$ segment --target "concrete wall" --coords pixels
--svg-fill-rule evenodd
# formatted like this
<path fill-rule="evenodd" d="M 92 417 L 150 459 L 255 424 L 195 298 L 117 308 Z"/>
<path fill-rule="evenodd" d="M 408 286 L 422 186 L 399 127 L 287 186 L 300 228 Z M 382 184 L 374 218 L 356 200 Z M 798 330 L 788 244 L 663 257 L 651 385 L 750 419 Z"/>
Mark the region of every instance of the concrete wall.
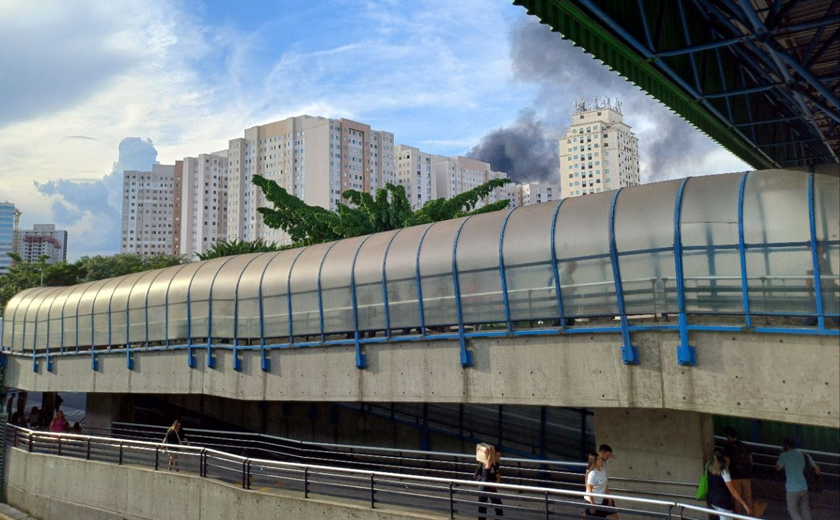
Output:
<path fill-rule="evenodd" d="M 626 367 L 621 360 L 619 335 L 604 334 L 470 340 L 475 366 L 464 370 L 458 363 L 457 341 L 443 341 L 382 344 L 366 347 L 368 369 L 355 369 L 352 347 L 302 348 L 270 351 L 272 372 L 261 372 L 259 351 L 241 351 L 242 372 L 233 371 L 231 350 L 216 349 L 217 368 L 207 369 L 204 350 L 196 350 L 197 368 L 188 369 L 185 351 L 134 353 L 135 371 L 126 370 L 125 354 L 99 354 L 100 370 L 93 372 L 89 356 L 54 357 L 54 372 L 33 372 L 31 358 L 9 355 L 5 384 L 33 391 L 61 391 L 123 393 L 203 394 L 246 400 L 284 401 L 449 402 L 536 405 L 596 408 L 638 408 L 691 411 L 840 428 L 840 351 L 836 337 L 704 332 L 692 333 L 691 341 L 697 348 L 697 367 L 680 367 L 676 360 L 677 333 L 650 332 L 633 334 L 642 363 Z"/>
<path fill-rule="evenodd" d="M 304 500 L 289 493 L 285 495 L 244 490 L 239 487 L 191 475 L 160 472 L 140 468 L 28 453 L 12 448 L 8 461 L 10 467 L 7 488 L 7 500 L 9 504 L 41 520 L 250 520 L 281 517 L 285 520 L 331 519 L 335 518 L 364 519 L 438 518 L 429 516 L 385 509 L 370 509 L 365 507 L 313 499 Z"/>

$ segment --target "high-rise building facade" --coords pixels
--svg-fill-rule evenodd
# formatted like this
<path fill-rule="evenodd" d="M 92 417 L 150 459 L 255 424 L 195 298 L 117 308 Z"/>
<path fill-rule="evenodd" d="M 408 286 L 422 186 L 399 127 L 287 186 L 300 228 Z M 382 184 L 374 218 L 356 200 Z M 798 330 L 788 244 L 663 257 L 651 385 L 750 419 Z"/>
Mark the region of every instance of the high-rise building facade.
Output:
<path fill-rule="evenodd" d="M 0 275 L 4 274 L 13 264 L 13 259 L 7 254 L 17 251 L 16 242 L 20 216 L 21 212 L 17 209 L 13 203 L 7 202 L 0 202 Z"/>
<path fill-rule="evenodd" d="M 171 255 L 181 255 L 181 240 L 182 200 L 183 161 L 175 161 L 174 170 L 173 210 L 172 241 L 173 239 Z"/>
<path fill-rule="evenodd" d="M 394 152 L 396 159 L 396 183 L 404 187 L 413 209 L 418 209 L 430 200 L 438 198 L 437 187 L 435 180 L 435 172 L 436 164 L 440 157 L 436 155 L 423 152 L 417 148 L 405 145 L 397 145 Z"/>
<path fill-rule="evenodd" d="M 589 105 L 583 100 L 576 102 L 571 124 L 565 135 L 559 139 L 560 171 L 560 184 L 563 197 L 581 196 L 640 184 L 638 140 L 631 130 L 630 126 L 623 122 L 620 102 L 610 103 L 609 99 L 600 101 L 596 99 L 594 104 Z"/>
<path fill-rule="evenodd" d="M 542 203 L 552 201 L 560 200 L 560 186 L 555 184 L 527 183 L 525 184 L 517 185 L 518 205 L 522 206 Z"/>
<path fill-rule="evenodd" d="M 176 178 L 175 165 L 153 165 L 152 171 L 135 171 L 127 170 L 123 172 L 123 199 L 120 253 L 136 253 L 145 255 L 173 253 L 175 221 L 175 200 Z"/>
<path fill-rule="evenodd" d="M 32 230 L 21 230 L 17 231 L 16 251 L 23 262 L 39 262 L 42 256 L 46 257 L 46 263 L 54 263 L 66 260 L 68 235 L 67 230 L 56 230 L 54 224 L 35 224 Z"/>
<path fill-rule="evenodd" d="M 227 220 L 227 238 L 251 241 L 262 238 L 269 242 L 286 243 L 287 238 L 282 230 L 274 230 L 265 225 L 256 208 L 266 205 L 264 194 L 250 180 L 256 173 L 273 181 L 308 204 L 335 210 L 341 199 L 341 193 L 348 189 L 371 192 L 389 182 L 396 182 L 393 133 L 372 130 L 368 125 L 345 119 L 331 119 L 304 115 L 246 129 L 243 138 L 231 139 L 228 150 L 229 174 L 229 200 Z"/>
<path fill-rule="evenodd" d="M 187 157 L 182 162 L 182 173 L 180 199 L 180 209 L 175 216 L 180 219 L 178 227 L 180 234 L 177 238 L 180 248 L 178 253 L 193 258 L 210 248 L 219 240 L 224 240 L 227 234 L 228 206 L 228 150 L 207 154 L 201 154 L 196 157 Z"/>
<path fill-rule="evenodd" d="M 438 156 L 435 172 L 435 179 L 437 196 L 448 199 L 477 187 L 492 179 L 503 178 L 508 178 L 506 173 L 491 170 L 490 164 L 476 159 L 459 156 L 446 157 Z M 503 187 L 495 189 L 485 200 L 480 202 L 477 207 L 496 202 L 505 198 L 516 199 L 515 187 L 510 183 Z"/>

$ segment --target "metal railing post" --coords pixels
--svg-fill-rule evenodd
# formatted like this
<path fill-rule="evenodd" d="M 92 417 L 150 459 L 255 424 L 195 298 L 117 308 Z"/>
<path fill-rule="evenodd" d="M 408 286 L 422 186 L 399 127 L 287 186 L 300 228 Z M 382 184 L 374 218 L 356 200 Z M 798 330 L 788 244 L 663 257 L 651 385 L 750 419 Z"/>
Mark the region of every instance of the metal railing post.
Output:
<path fill-rule="evenodd" d="M 375 508 L 375 479 L 374 474 L 370 474 L 370 499 L 371 509 Z"/>
<path fill-rule="evenodd" d="M 122 440 L 119 444 L 119 452 L 118 465 L 122 465 L 123 461 L 123 443 Z"/>
<path fill-rule="evenodd" d="M 200 457 L 200 475 L 203 479 L 207 477 L 207 452 L 206 448 L 201 450 Z"/>
<path fill-rule="evenodd" d="M 454 519 L 455 518 L 454 499 L 453 482 L 449 482 L 448 490 L 449 492 L 449 501 L 450 519 Z"/>
<path fill-rule="evenodd" d="M 91 456 L 91 442 L 90 437 L 88 437 L 86 443 L 86 460 L 90 460 Z"/>
<path fill-rule="evenodd" d="M 28 447 L 28 452 L 32 453 L 33 451 L 33 439 L 34 435 L 31 433 L 29 433 L 28 436 L 29 440 Z"/>
<path fill-rule="evenodd" d="M 550 519 L 550 510 L 549 493 L 547 490 L 544 494 L 545 500 L 545 516 L 546 520 Z"/>
<path fill-rule="evenodd" d="M 155 447 L 155 463 L 154 468 L 156 472 L 159 468 L 159 447 L 157 444 Z"/>
<path fill-rule="evenodd" d="M 309 474 L 309 470 L 308 466 L 304 468 L 304 498 L 307 499 L 309 498 L 309 479 L 308 481 Z"/>
<path fill-rule="evenodd" d="M 58 439 L 57 448 L 57 455 L 60 456 L 62 455 L 61 448 L 61 438 L 59 435 Z"/>

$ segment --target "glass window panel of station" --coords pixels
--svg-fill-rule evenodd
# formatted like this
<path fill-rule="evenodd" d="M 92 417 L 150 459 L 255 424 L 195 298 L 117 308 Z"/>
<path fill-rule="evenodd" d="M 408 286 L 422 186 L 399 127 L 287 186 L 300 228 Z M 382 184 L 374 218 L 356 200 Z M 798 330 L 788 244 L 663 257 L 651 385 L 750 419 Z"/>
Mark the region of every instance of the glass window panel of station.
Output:
<path fill-rule="evenodd" d="M 212 337 L 222 339 L 231 342 L 234 337 L 234 309 L 237 287 L 246 267 L 253 261 L 266 253 L 255 253 L 235 256 L 231 258 L 221 266 L 213 281 L 212 292 Z"/>
<path fill-rule="evenodd" d="M 741 286 L 738 226 L 738 202 L 741 173 L 692 178 L 688 180 L 683 193 L 681 215 L 681 234 L 683 249 L 683 269 L 686 311 L 692 313 L 743 314 L 743 307 Z"/>
<path fill-rule="evenodd" d="M 189 336 L 193 338 L 205 338 L 210 337 L 209 320 L 211 292 L 218 273 L 223 267 L 235 257 L 223 257 L 202 262 L 202 267 L 195 274 L 189 289 L 190 315 Z"/>
<path fill-rule="evenodd" d="M 57 296 L 63 291 L 64 287 L 56 287 L 44 293 L 39 302 L 35 317 L 36 325 L 33 348 L 43 352 L 49 347 L 50 325 L 50 309 Z"/>
<path fill-rule="evenodd" d="M 388 252 L 386 263 L 386 281 L 390 324 L 392 329 L 408 329 L 420 326 L 420 320 L 416 279 L 416 260 L 418 245 L 425 231 L 430 225 L 402 229 L 395 237 Z"/>
<path fill-rule="evenodd" d="M 473 324 L 505 321 L 499 262 L 500 235 L 502 224 L 509 211 L 505 210 L 473 216 L 466 221 L 460 234 L 456 252 L 458 266 L 463 322 Z"/>
<path fill-rule="evenodd" d="M 360 236 L 337 242 L 329 251 L 323 261 L 321 272 L 321 293 L 325 333 L 334 333 L 349 332 L 354 330 L 354 316 L 352 304 L 351 277 L 353 260 L 359 247 L 365 240 L 366 236 Z"/>
<path fill-rule="evenodd" d="M 129 343 L 134 344 L 145 343 L 146 339 L 146 303 L 148 292 L 156 279 L 164 273 L 169 272 L 166 270 L 156 270 L 142 273 L 137 282 L 131 290 L 128 301 L 128 327 Z"/>
<path fill-rule="evenodd" d="M 385 330 L 385 311 L 382 279 L 385 250 L 396 231 L 373 234 L 360 248 L 355 267 L 355 277 L 359 330 L 364 331 Z"/>
<path fill-rule="evenodd" d="M 833 173 L 819 173 L 815 175 L 814 186 L 815 227 L 818 243 L 817 249 L 822 291 L 823 310 L 826 315 L 836 316 L 840 314 L 840 195 L 840 175 Z"/>
<path fill-rule="evenodd" d="M 784 170 L 752 171 L 747 178 L 744 196 L 744 230 L 750 309 L 752 314 L 801 315 L 814 315 L 816 310 L 814 294 L 812 260 L 810 245 L 808 196 L 808 173 Z"/>
<path fill-rule="evenodd" d="M 271 343 L 288 342 L 289 332 L 288 288 L 290 272 L 298 256 L 302 254 L 305 249 L 294 249 L 281 252 L 271 260 L 266 269 L 262 283 L 262 290 L 265 336 Z M 240 309 L 240 316 L 245 315 L 246 310 L 250 311 L 250 307 L 247 305 Z M 259 337 L 259 324 L 257 323 L 257 337 Z M 241 303 L 246 304 L 244 298 Z M 257 308 L 257 316 L 259 312 Z"/>
<path fill-rule="evenodd" d="M 51 286 L 44 288 L 39 288 L 38 293 L 33 293 L 26 304 L 25 310 L 23 315 L 24 319 L 24 326 L 25 332 L 23 338 L 23 347 L 30 350 L 34 348 L 35 344 L 35 338 L 38 328 L 37 324 L 38 312 L 46 296 L 54 290 Z"/>
<path fill-rule="evenodd" d="M 125 277 L 109 278 L 98 292 L 95 298 L 94 305 L 93 327 L 94 329 L 93 344 L 99 346 L 110 345 L 111 320 L 110 307 L 114 293 L 118 286 L 124 281 Z"/>
<path fill-rule="evenodd" d="M 196 262 L 186 265 L 176 273 L 169 284 L 167 300 L 168 323 L 167 340 L 186 340 L 188 337 L 188 318 L 187 301 L 191 283 L 198 271 L 204 268 L 205 262 Z"/>
<path fill-rule="evenodd" d="M 677 297 L 673 246 L 675 205 L 676 195 L 681 179 L 623 189 L 617 198 L 615 214 L 615 237 L 621 274 L 626 314 L 671 313 L 677 311 Z"/>
<path fill-rule="evenodd" d="M 326 243 L 307 247 L 301 254 L 294 266 L 291 276 L 291 301 L 293 334 L 296 336 L 320 334 L 320 318 L 318 292 L 317 286 L 320 267 L 323 257 L 334 243 Z"/>
<path fill-rule="evenodd" d="M 464 218 L 434 223 L 429 230 L 422 245 L 420 253 L 420 271 L 422 290 L 424 316 L 426 326 L 452 325 L 458 323 L 452 270 L 453 252 L 453 246 L 456 233 Z"/>
<path fill-rule="evenodd" d="M 114 345 L 124 345 L 129 342 L 127 333 L 128 307 L 130 295 L 135 285 L 141 280 L 145 273 L 136 273 L 122 277 L 122 282 L 117 285 L 113 291 L 110 303 L 110 325 L 111 335 L 109 344 Z"/>
<path fill-rule="evenodd" d="M 241 341 L 255 340 L 260 338 L 260 284 L 263 283 L 263 298 L 266 298 L 265 290 L 274 295 L 264 312 L 276 321 L 278 315 L 282 315 L 282 336 L 287 336 L 287 329 L 286 278 L 289 266 L 282 277 L 275 271 L 268 272 L 275 259 L 282 255 L 288 256 L 290 252 L 268 252 L 258 256 L 244 268 L 235 297 L 235 306 L 237 310 L 234 316 L 234 326 L 237 338 Z M 271 331 L 276 334 L 278 325 L 274 324 Z M 282 298 L 276 295 L 277 291 L 282 289 Z"/>
<path fill-rule="evenodd" d="M 613 316 L 618 313 L 615 288 L 609 252 L 609 214 L 613 193 L 607 192 L 566 199 L 560 209 L 555 230 L 556 255 L 561 286 L 561 292 L 564 314 L 570 317 L 580 317 Z"/>
<path fill-rule="evenodd" d="M 58 349 L 62 347 L 63 322 L 62 317 L 63 310 L 67 302 L 69 295 L 75 290 L 76 286 L 69 286 L 63 288 L 52 300 L 49 310 L 49 337 L 48 344 L 51 350 Z"/>
<path fill-rule="evenodd" d="M 111 279 L 105 279 L 87 284 L 86 288 L 82 295 L 78 305 L 78 309 L 76 318 L 78 335 L 77 336 L 79 346 L 90 346 L 94 344 L 94 339 L 92 332 L 94 305 L 95 300 L 104 285 L 108 283 Z"/>
<path fill-rule="evenodd" d="M 554 270 L 551 264 L 551 225 L 557 204 L 537 204 L 518 208 L 510 215 L 505 233 L 503 247 L 508 296 L 512 320 L 551 319 L 558 317 L 558 309 L 554 278 Z"/>
<path fill-rule="evenodd" d="M 87 289 L 89 284 L 79 284 L 74 287 L 67 297 L 62 309 L 63 333 L 63 344 L 65 349 L 72 348 L 74 349 L 79 346 L 77 324 L 77 317 L 78 309 L 82 295 Z"/>

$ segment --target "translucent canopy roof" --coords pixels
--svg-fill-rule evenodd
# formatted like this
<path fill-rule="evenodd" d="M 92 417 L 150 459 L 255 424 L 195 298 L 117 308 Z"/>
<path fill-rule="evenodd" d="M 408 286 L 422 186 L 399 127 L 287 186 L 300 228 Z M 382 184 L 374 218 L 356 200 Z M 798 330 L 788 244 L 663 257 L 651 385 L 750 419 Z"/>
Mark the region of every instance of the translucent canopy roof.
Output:
<path fill-rule="evenodd" d="M 770 170 L 675 180 L 485 214 L 285 251 L 222 258 L 67 287 L 33 288 L 15 295 L 5 309 L 2 344 L 5 349 L 41 351 L 209 340 L 215 343 L 289 343 L 301 337 L 354 336 L 379 330 L 391 336 L 429 328 L 440 331 L 446 327 L 537 320 L 557 324 L 569 318 L 617 317 L 622 307 L 628 315 L 671 314 L 838 316 L 840 295 L 840 175 Z"/>

